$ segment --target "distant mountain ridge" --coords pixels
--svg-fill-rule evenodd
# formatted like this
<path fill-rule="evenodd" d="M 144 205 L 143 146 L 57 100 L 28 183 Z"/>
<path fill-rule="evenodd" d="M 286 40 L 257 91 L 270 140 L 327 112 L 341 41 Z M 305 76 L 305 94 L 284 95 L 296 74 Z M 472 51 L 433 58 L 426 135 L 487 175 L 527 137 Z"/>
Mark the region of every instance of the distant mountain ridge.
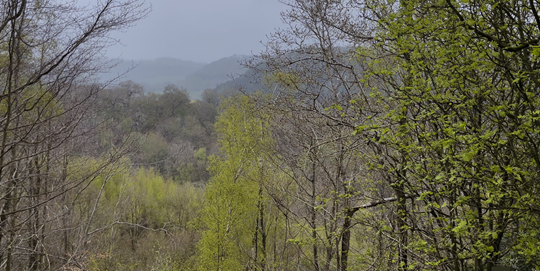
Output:
<path fill-rule="evenodd" d="M 192 92 L 200 92 L 206 89 L 214 89 L 218 85 L 244 74 L 247 70 L 240 63 L 248 57 L 246 56 L 242 56 L 234 55 L 229 57 L 223 58 L 206 65 L 188 76 L 182 81 L 182 86 Z"/>
<path fill-rule="evenodd" d="M 205 66 L 206 64 L 172 58 L 161 58 L 153 60 L 126 60 L 122 61 L 108 72 L 101 77 L 105 80 L 109 80 L 125 73 L 118 81 L 124 81 L 131 80 L 143 86 L 146 92 L 161 92 L 166 84 L 173 84 L 177 85 L 180 83 L 190 74 Z"/>
<path fill-rule="evenodd" d="M 229 81 L 233 77 L 243 74 L 248 70 L 239 63 L 247 58 L 247 56 L 235 55 L 223 58 L 208 64 L 189 61 L 173 58 L 161 58 L 153 60 L 125 60 L 121 62 L 107 73 L 102 76 L 103 80 L 108 80 L 130 71 L 118 80 L 123 81 L 131 80 L 143 86 L 145 92 L 162 92 L 165 86 L 169 84 L 173 84 L 181 88 L 185 88 L 192 98 L 198 98 L 204 89 L 214 88 L 220 84 Z"/>

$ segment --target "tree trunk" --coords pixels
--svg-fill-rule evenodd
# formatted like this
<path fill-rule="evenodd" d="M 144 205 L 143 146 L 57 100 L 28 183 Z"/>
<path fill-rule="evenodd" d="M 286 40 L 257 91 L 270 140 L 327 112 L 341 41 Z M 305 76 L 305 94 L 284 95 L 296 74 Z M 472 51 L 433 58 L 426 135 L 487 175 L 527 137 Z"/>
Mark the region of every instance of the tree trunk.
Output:
<path fill-rule="evenodd" d="M 343 230 L 341 244 L 341 255 L 340 259 L 341 261 L 341 269 L 342 271 L 346 271 L 348 267 L 348 258 L 350 246 L 351 233 L 350 232 L 352 217 L 354 215 L 355 211 L 351 209 L 348 209 L 345 216 L 342 229 Z"/>

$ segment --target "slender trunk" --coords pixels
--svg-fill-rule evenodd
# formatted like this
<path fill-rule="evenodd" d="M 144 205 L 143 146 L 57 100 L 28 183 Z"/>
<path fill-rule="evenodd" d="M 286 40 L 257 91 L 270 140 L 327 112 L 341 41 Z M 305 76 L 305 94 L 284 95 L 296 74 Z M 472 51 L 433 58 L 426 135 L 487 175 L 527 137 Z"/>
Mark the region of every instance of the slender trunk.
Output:
<path fill-rule="evenodd" d="M 31 222 L 29 226 L 31 235 L 29 239 L 29 249 L 31 250 L 28 261 L 28 270 L 38 270 L 39 266 L 39 252 L 38 248 L 39 240 L 40 216 L 40 207 L 36 207 L 29 210 L 29 213 Z M 30 182 L 35 181 L 29 184 L 30 198 L 30 202 L 31 206 L 37 206 L 39 199 L 40 190 L 41 184 L 41 173 L 39 160 L 37 157 L 33 159 L 34 165 L 29 165 L 30 175 L 35 175 L 35 179 L 29 178 Z"/>
<path fill-rule="evenodd" d="M 256 224 L 255 229 L 253 236 L 252 247 L 253 252 L 252 257 L 254 261 L 254 265 L 260 267 L 262 271 L 265 269 L 266 253 L 266 235 L 264 227 L 264 206 L 262 197 L 263 195 L 263 189 L 260 184 L 258 193 L 257 212 Z M 260 237 L 260 254 L 259 251 L 259 235 Z"/>
<path fill-rule="evenodd" d="M 350 246 L 351 233 L 350 232 L 352 217 L 354 214 L 354 210 L 348 209 L 345 216 L 343 224 L 343 230 L 341 244 L 341 258 L 340 256 L 341 263 L 341 269 L 342 271 L 346 271 L 348 267 L 348 257 Z"/>
<path fill-rule="evenodd" d="M 319 265 L 317 241 L 316 220 L 317 216 L 316 203 L 317 205 L 316 198 L 316 165 L 314 161 L 312 164 L 312 178 L 311 183 L 312 187 L 311 196 L 311 209 L 310 207 L 311 216 L 310 221 L 312 233 L 312 242 L 313 260 L 314 270 L 319 271 L 320 269 Z"/>
<path fill-rule="evenodd" d="M 258 263 L 258 245 L 259 225 L 259 216 L 260 214 L 258 213 L 256 221 L 255 229 L 253 233 L 252 248 L 252 258 L 254 262 L 253 264 L 255 267 Z M 247 265 L 245 270 L 249 270 L 249 265 Z M 260 207 L 260 202 L 257 205 L 259 209 Z"/>
<path fill-rule="evenodd" d="M 398 170 L 397 173 L 398 178 L 396 183 L 393 184 L 397 199 L 397 224 L 399 235 L 398 254 L 398 270 L 408 270 L 408 254 L 407 250 L 408 242 L 408 235 L 406 227 L 407 213 L 406 199 L 405 190 L 405 183 L 407 179 L 406 172 L 405 170 Z M 404 158 L 408 156 L 404 153 L 401 153 L 402 160 L 400 162 L 401 165 L 406 165 L 407 161 Z M 400 126 L 404 126 L 406 122 L 406 118 L 402 117 L 399 122 Z"/>
<path fill-rule="evenodd" d="M 11 271 L 12 255 L 12 248 L 14 233 L 14 216 L 16 216 L 12 214 L 10 215 L 5 215 L 5 222 L 6 220 L 5 230 L 8 234 L 7 248 L 6 255 L 7 253 L 6 260 L 6 271 Z M 6 204 L 3 209 L 6 210 L 6 213 L 11 213 L 15 208 L 13 207 L 15 194 L 13 190 L 13 182 L 9 181 L 10 185 L 8 188 L 10 192 L 6 195 L 7 199 Z"/>
<path fill-rule="evenodd" d="M 6 111 L 3 123 L 0 159 L 0 180 L 6 181 L 5 194 L 4 200 L 5 201 L 0 218 L 0 241 L 0 243 L 6 234 L 9 228 L 9 215 L 6 213 L 9 213 L 11 209 L 11 200 L 13 192 L 13 187 L 11 187 L 11 181 L 8 180 L 9 176 L 4 176 L 4 174 L 6 167 L 5 159 L 9 152 L 8 139 L 10 136 L 10 127 L 12 122 L 13 108 L 14 106 L 13 81 L 15 70 L 16 60 L 12 50 L 15 46 L 15 30 L 16 16 L 11 21 L 11 36 L 9 42 L 9 64 L 7 68 L 8 71 L 5 80 L 6 84 L 3 95 L 6 95 L 5 102 Z M 10 11 L 12 14 L 8 15 L 14 16 L 17 11 L 17 5 L 14 5 Z M 10 266 L 10 258 L 6 262 L 7 270 L 9 270 Z M 8 239 L 7 249 L 9 249 L 10 244 Z"/>
<path fill-rule="evenodd" d="M 11 165 L 12 171 L 10 174 L 11 178 L 10 182 L 10 186 L 14 192 L 10 193 L 11 197 L 6 200 L 11 201 L 9 212 L 11 213 L 8 218 L 9 224 L 8 228 L 9 236 L 7 251 L 6 271 L 11 271 L 13 262 L 13 247 L 15 243 L 16 234 L 16 224 L 17 216 L 16 212 L 19 199 L 20 199 L 18 194 L 16 190 L 17 186 L 16 180 L 18 179 L 17 168 L 17 163 Z M 14 147 L 11 154 L 15 157 L 16 153 L 16 149 Z"/>
<path fill-rule="evenodd" d="M 329 243 L 326 247 L 326 256 L 325 265 L 323 270 L 330 270 L 331 261 L 332 261 L 334 254 L 334 247 L 331 240 L 332 237 L 327 238 L 328 241 L 329 239 Z M 338 255 L 337 257 L 339 257 Z M 337 242 L 336 243 L 337 245 Z M 338 263 L 339 265 L 339 262 Z"/>
<path fill-rule="evenodd" d="M 67 229 L 69 228 L 69 220 L 68 222 L 70 212 L 68 208 L 67 212 L 62 214 L 62 218 L 63 238 L 63 243 L 64 255 L 70 255 L 71 253 L 71 247 L 69 241 L 69 233 Z M 64 188 L 67 182 L 67 173 L 68 159 L 66 154 L 64 154 L 63 159 L 62 171 L 62 175 L 61 179 L 62 181 L 61 186 Z M 62 197 L 62 202 L 66 202 L 67 193 L 63 190 Z"/>
<path fill-rule="evenodd" d="M 451 236 L 452 248 L 451 246 L 452 255 L 454 258 L 454 270 L 457 271 L 463 270 L 460 267 L 460 262 L 462 268 L 463 264 L 463 260 L 459 259 L 458 250 L 459 244 L 455 234 L 453 233 L 449 236 Z M 456 195 L 452 194 L 449 198 L 449 206 L 454 206 L 455 200 Z M 453 218 L 458 216 L 457 212 L 453 207 L 449 212 L 451 217 Z M 450 223 L 451 227 L 454 228 L 456 227 L 455 223 L 456 222 L 452 219 Z"/>
<path fill-rule="evenodd" d="M 316 211 L 314 208 L 311 213 L 311 218 L 312 236 L 312 243 L 313 259 L 314 269 L 318 271 L 320 268 L 318 262 L 318 254 L 317 241 L 316 222 Z"/>
<path fill-rule="evenodd" d="M 399 270 L 404 270 L 402 271 L 408 270 L 408 257 L 407 248 L 408 239 L 405 220 L 406 222 L 406 200 L 405 196 L 403 192 L 403 185 L 401 184 L 397 190 L 396 188 L 396 194 L 398 199 L 397 208 L 397 225 L 399 233 L 399 250 L 398 248 L 399 253 L 398 258 Z"/>
<path fill-rule="evenodd" d="M 324 218 L 325 224 L 325 236 L 328 243 L 326 246 L 326 259 L 325 263 L 324 270 L 330 270 L 331 264 L 335 253 L 336 257 L 336 262 L 337 266 L 336 270 L 340 270 L 340 265 L 339 240 L 336 240 L 335 235 L 337 228 L 338 219 L 331 219 Z M 336 196 L 334 196 L 332 207 L 331 218 L 336 218 L 338 215 L 338 203 L 337 205 L 338 200 Z"/>
<path fill-rule="evenodd" d="M 14 230 L 15 224 L 15 218 L 13 214 L 11 217 L 10 225 L 7 252 L 6 271 L 11 271 L 12 269 L 12 261 L 13 261 L 12 257 L 13 251 L 13 247 L 15 240 L 15 228 Z"/>
<path fill-rule="evenodd" d="M 41 244 L 39 247 L 39 256 L 40 254 L 39 264 L 44 264 L 44 260 L 45 256 L 44 251 L 45 235 L 47 231 L 47 223 L 45 223 L 46 219 L 46 214 L 47 210 L 46 206 L 42 206 L 42 214 L 44 218 L 43 226 L 42 224 L 40 227 L 40 239 L 39 239 Z M 47 182 L 50 171 L 50 157 L 51 143 L 49 143 L 49 147 L 46 154 L 45 161 L 45 180 L 41 181 L 43 182 L 43 188 L 42 186 L 43 191 L 42 196 L 43 194 L 46 198 L 48 194 Z"/>
<path fill-rule="evenodd" d="M 8 134 L 12 133 L 8 136 L 13 137 L 13 131 L 8 132 L 12 125 L 19 128 L 20 114 L 12 111 L 17 110 L 20 101 L 14 91 L 18 88 L 20 67 L 22 61 L 21 46 L 20 41 L 22 34 L 21 30 L 24 24 L 25 11 L 26 7 L 26 1 L 22 1 L 19 7 L 18 2 L 14 5 L 12 12 L 17 12 L 18 8 L 22 11 L 19 15 L 14 17 L 11 21 L 11 33 L 9 41 L 9 59 L 7 85 L 8 98 L 7 105 L 7 117 L 2 142 L 2 149 L 3 153 L 0 154 L 2 158 L 0 165 L 0 170 L 5 168 L 4 158 Z M 9 176 L 5 176 L 8 181 L 7 188 L 9 192 L 6 201 L 10 202 L 8 210 L 10 213 L 6 219 L 9 224 L 7 231 L 9 235 L 7 250 L 6 271 L 11 271 L 13 262 L 13 245 L 15 244 L 16 230 L 16 224 L 17 214 L 14 213 L 17 208 L 19 195 L 16 190 L 18 185 L 19 178 L 18 165 L 19 162 L 9 163 Z M 11 159 L 16 159 L 18 148 L 12 146 L 10 151 L 11 153 Z"/>
<path fill-rule="evenodd" d="M 263 194 L 262 186 L 260 186 L 259 191 L 259 225 L 258 229 L 261 236 L 261 252 L 262 256 L 261 261 L 261 266 L 262 270 L 264 270 L 266 265 L 266 257 L 267 235 L 265 230 L 264 211 Z"/>

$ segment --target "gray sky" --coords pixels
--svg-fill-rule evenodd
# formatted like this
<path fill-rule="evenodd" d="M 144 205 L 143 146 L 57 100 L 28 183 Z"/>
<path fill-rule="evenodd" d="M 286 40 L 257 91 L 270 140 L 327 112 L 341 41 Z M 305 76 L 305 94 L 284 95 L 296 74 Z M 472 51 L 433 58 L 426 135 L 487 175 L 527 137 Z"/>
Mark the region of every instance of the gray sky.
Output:
<path fill-rule="evenodd" d="M 249 55 L 260 52 L 263 48 L 260 41 L 266 41 L 266 35 L 272 32 L 276 28 L 283 27 L 279 13 L 287 7 L 276 0 L 147 0 L 152 6 L 152 12 L 144 19 L 138 22 L 135 27 L 128 29 L 126 33 L 120 33 L 114 36 L 120 39 L 123 45 L 114 46 L 108 50 L 108 56 L 113 57 L 120 57 L 124 59 L 153 59 L 161 57 L 172 57 L 201 62 L 209 62 L 235 54 Z"/>

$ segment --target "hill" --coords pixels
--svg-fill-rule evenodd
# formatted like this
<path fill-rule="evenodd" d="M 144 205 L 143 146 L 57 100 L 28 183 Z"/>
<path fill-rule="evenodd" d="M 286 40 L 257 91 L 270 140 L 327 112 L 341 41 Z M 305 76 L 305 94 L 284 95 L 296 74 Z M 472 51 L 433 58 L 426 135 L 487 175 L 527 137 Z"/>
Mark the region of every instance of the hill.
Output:
<path fill-rule="evenodd" d="M 103 75 L 103 80 L 109 80 L 129 71 L 129 72 L 120 78 L 119 81 L 131 80 L 143 86 L 145 92 L 153 92 L 158 93 L 162 92 L 165 86 L 169 84 L 173 84 L 181 88 L 185 88 L 192 98 L 198 99 L 203 90 L 213 88 L 222 83 L 229 81 L 233 77 L 237 77 L 247 71 L 239 63 L 248 57 L 236 55 L 217 60 L 208 64 L 199 63 L 172 58 L 161 58 L 153 60 L 145 60 L 133 61 L 127 60 L 121 62 L 108 73 Z"/>
<path fill-rule="evenodd" d="M 248 57 L 235 55 L 229 57 L 223 58 L 206 65 L 198 70 L 187 76 L 180 85 L 188 90 L 192 96 L 200 96 L 200 93 L 205 89 L 212 89 L 219 85 L 243 74 L 247 71 L 240 63 Z"/>
<path fill-rule="evenodd" d="M 161 58 L 153 60 L 126 60 L 121 62 L 108 73 L 103 76 L 103 80 L 108 80 L 130 71 L 119 79 L 121 81 L 131 80 L 143 86 L 146 92 L 161 92 L 166 85 L 173 84 L 180 86 L 183 80 L 190 74 L 205 66 L 205 63 L 200 63 L 172 58 Z"/>

